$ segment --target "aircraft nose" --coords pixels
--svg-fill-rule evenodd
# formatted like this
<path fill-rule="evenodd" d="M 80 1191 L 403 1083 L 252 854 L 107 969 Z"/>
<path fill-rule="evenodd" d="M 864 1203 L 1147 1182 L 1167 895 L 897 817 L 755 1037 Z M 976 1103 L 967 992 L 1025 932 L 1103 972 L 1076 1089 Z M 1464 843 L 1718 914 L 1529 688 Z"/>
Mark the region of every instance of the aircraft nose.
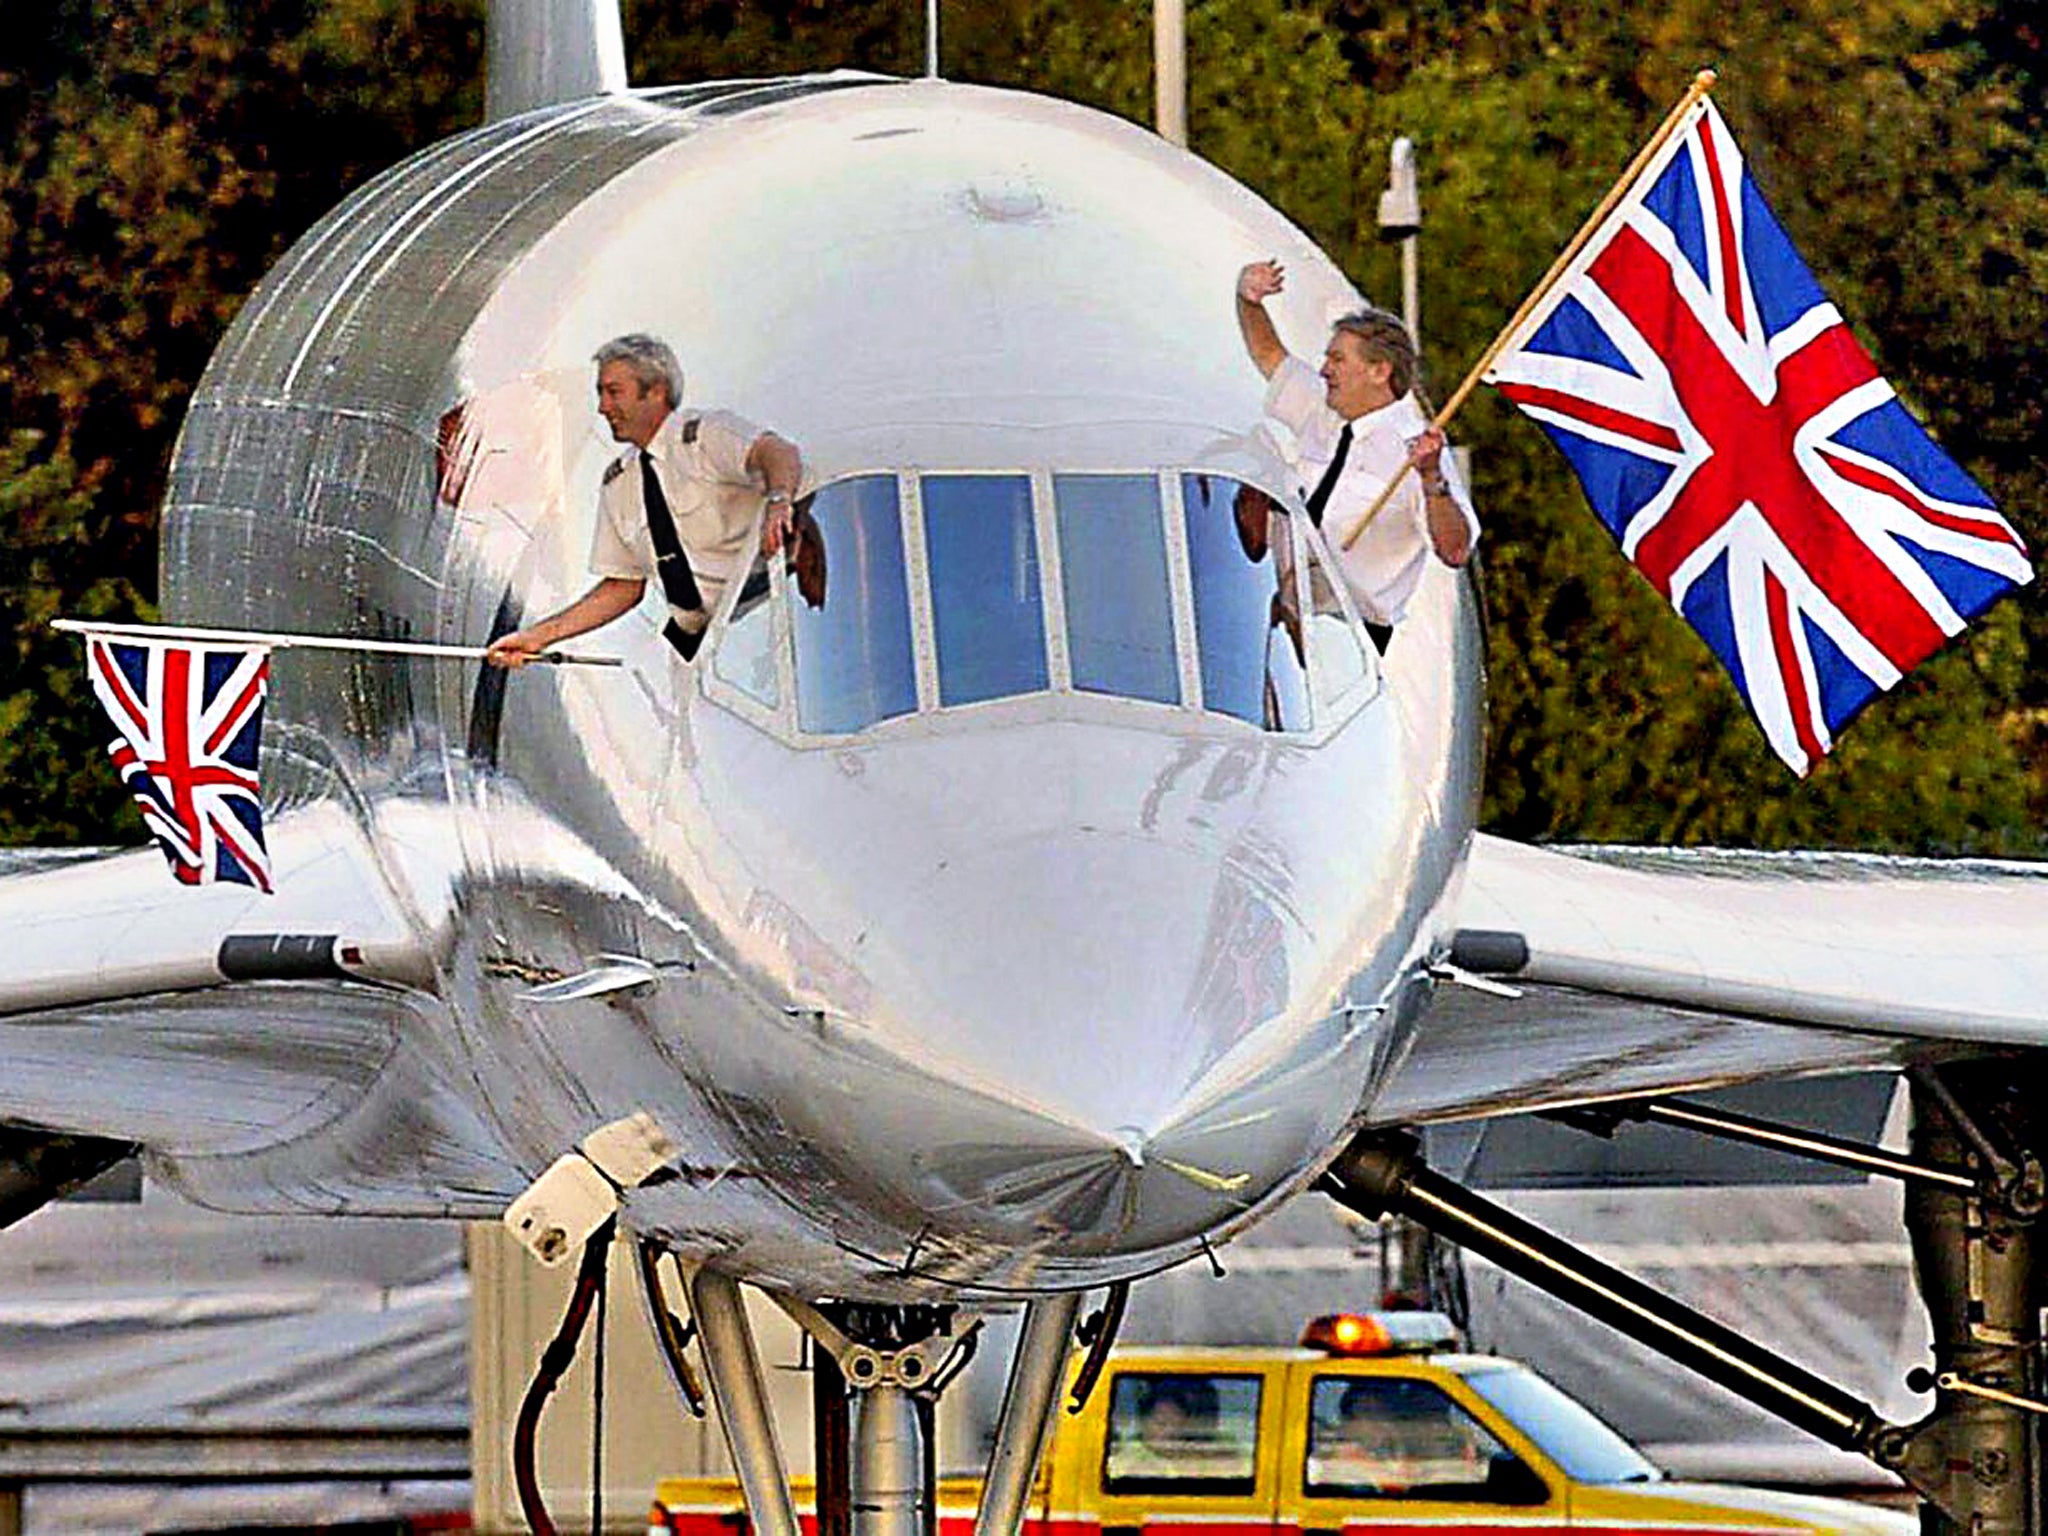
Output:
<path fill-rule="evenodd" d="M 1230 866 L 1133 835 L 1078 832 L 958 854 L 900 885 L 896 900 L 874 914 L 869 943 L 885 946 L 893 962 L 891 1026 L 918 1038 L 921 1048 L 953 1058 L 960 1069 L 1002 1085 L 1003 1096 L 1046 1116 L 1114 1130 L 1147 1133 L 1173 1114 L 1206 1072 L 1285 1006 L 1300 933 L 1275 894 Z"/>
<path fill-rule="evenodd" d="M 930 1217 L 928 1244 L 1031 1248 L 1041 1260 L 1164 1247 L 1216 1228 L 1273 1191 L 1335 1134 L 1330 1080 L 1307 1092 L 1304 1075 L 1351 1071 L 1344 1023 L 1303 998 L 1309 939 L 1282 891 L 1236 862 L 1127 833 L 1067 831 L 956 854 L 898 878 L 889 893 L 871 892 L 858 942 L 868 1007 L 846 1036 L 861 1047 L 829 1129 L 869 1178 Z"/>

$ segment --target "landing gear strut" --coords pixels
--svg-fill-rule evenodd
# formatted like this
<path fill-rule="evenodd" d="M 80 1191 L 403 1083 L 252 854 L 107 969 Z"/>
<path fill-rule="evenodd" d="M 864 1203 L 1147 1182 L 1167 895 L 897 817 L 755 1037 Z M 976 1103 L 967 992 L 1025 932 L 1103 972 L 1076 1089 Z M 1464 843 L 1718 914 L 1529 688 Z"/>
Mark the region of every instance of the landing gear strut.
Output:
<path fill-rule="evenodd" d="M 2041 1162 L 2032 1152 L 2029 1119 L 2007 1076 L 1979 1072 L 1944 1079 L 1927 1072 L 1914 1078 L 1914 1154 L 1925 1163 L 1968 1166 L 1979 1178 L 1972 1192 L 1916 1182 L 1907 1192 L 1906 1214 L 1922 1296 L 1933 1324 L 1935 1370 L 1914 1373 L 1914 1387 L 1937 1386 L 1936 1409 L 1915 1434 L 1904 1474 L 1935 1506 L 1923 1524 L 1927 1536 L 2037 1536 L 2041 1532 L 2042 1358 L 2040 1325 L 2044 1278 L 2040 1265 L 2037 1224 L 2047 1201 Z"/>
<path fill-rule="evenodd" d="M 819 1536 L 936 1536 L 936 1398 L 971 1354 L 977 1323 L 955 1336 L 951 1308 L 809 1303 L 780 1294 L 773 1299 L 807 1332 L 813 1344 L 813 1402 L 817 1457 L 817 1527 Z M 798 1536 L 783 1457 L 760 1383 L 759 1364 L 735 1281 L 701 1270 L 691 1282 L 691 1297 L 710 1379 L 751 1518 L 761 1536 Z M 1026 1305 L 975 1522 L 975 1536 L 1017 1536 L 1050 1427 L 1081 1297 L 1074 1293 L 1040 1298 Z"/>
<path fill-rule="evenodd" d="M 1913 1426 L 1888 1423 L 1867 1403 L 1427 1169 L 1412 1136 L 1367 1132 L 1339 1156 L 1318 1187 L 1368 1218 L 1398 1215 L 1466 1248 L 1832 1445 L 1861 1453 L 1902 1477 L 1925 1501 L 1926 1536 L 2048 1536 L 2042 1522 L 2041 1308 L 2048 1295 L 2048 1277 L 2035 1262 L 2035 1224 L 2048 1204 L 2048 1180 L 2035 1153 L 2039 1129 L 2013 1085 L 2012 1063 L 1995 1063 L 1941 1076 L 1923 1072 L 1913 1077 L 1914 1156 L 1883 1170 L 1909 1179 L 1907 1213 L 1922 1293 L 1935 1327 L 1935 1371 L 1926 1380 L 1939 1388 L 1934 1412 Z M 1687 1110 L 1694 1129 L 1766 1143 L 1778 1128 Z"/>

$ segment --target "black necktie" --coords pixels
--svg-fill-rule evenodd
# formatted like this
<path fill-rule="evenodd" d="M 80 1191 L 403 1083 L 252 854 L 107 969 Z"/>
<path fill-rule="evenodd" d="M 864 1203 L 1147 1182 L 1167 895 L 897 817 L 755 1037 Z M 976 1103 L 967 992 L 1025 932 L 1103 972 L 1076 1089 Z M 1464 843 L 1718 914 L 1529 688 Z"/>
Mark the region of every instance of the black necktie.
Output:
<path fill-rule="evenodd" d="M 656 554 L 657 571 L 665 597 L 672 606 L 687 611 L 699 610 L 703 605 L 702 597 L 683 549 L 651 456 L 643 451 L 640 456 L 643 497 L 650 538 Z"/>
<path fill-rule="evenodd" d="M 1352 441 L 1352 424 L 1346 421 L 1341 429 L 1335 454 L 1317 485 L 1307 498 L 1306 505 L 1313 524 L 1318 527 L 1322 525 L 1324 510 L 1345 464 Z"/>

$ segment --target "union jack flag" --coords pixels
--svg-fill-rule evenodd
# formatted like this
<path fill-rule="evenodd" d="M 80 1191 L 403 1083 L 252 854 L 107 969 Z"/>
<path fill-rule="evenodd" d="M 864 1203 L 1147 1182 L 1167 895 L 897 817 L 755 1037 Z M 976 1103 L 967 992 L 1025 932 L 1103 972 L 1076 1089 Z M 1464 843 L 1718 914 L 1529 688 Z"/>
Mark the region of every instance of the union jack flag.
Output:
<path fill-rule="evenodd" d="M 272 891 L 270 864 L 263 836 L 257 774 L 262 707 L 268 682 L 269 648 L 204 646 L 168 641 L 137 641 L 88 635 L 88 670 L 92 686 L 118 733 L 108 751 L 177 879 L 188 885 L 233 881 Z"/>
<path fill-rule="evenodd" d="M 1798 774 L 1808 773 L 1853 716 L 1993 602 L 2033 576 L 2022 543 L 1988 497 L 1913 420 L 1805 266 L 1747 174 L 1741 154 L 1711 102 L 1700 102 L 1485 376 L 1546 430 L 1574 467 L 1593 509 L 1639 569 L 1695 627 L 1727 668 L 1773 747 Z"/>

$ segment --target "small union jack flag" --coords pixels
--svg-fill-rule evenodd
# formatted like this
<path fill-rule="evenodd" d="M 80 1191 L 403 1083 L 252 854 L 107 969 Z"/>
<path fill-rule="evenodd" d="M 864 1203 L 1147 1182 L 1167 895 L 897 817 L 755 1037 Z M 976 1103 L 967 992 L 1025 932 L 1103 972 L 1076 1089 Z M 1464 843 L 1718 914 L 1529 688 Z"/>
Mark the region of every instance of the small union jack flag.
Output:
<path fill-rule="evenodd" d="M 108 751 L 177 879 L 186 884 L 235 882 L 272 890 L 270 864 L 263 836 L 257 774 L 262 708 L 268 682 L 269 648 L 205 646 L 167 641 L 137 641 L 88 635 L 88 669 L 92 686 L 118 733 Z"/>
<path fill-rule="evenodd" d="M 2033 576 L 2021 542 L 1987 496 L 1912 419 L 1805 266 L 1755 187 L 1721 116 L 1702 100 L 1485 375 L 1548 432 L 1576 470 L 1591 506 L 1639 569 L 1697 629 L 1731 674 L 1773 747 L 1798 774 L 1808 773 L 1853 716 L 1993 602 Z"/>

